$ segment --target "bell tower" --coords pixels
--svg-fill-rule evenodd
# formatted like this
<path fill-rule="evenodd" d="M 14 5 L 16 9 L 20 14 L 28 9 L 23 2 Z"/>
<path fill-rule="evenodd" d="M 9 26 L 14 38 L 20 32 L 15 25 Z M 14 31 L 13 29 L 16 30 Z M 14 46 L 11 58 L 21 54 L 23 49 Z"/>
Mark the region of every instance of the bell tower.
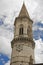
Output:
<path fill-rule="evenodd" d="M 11 65 L 32 65 L 34 62 L 34 52 L 35 44 L 33 40 L 32 31 L 32 26 L 33 22 L 30 18 L 26 8 L 24 3 L 23 5 L 20 12 L 18 17 L 16 17 L 14 24 L 15 27 L 14 32 L 14 38 L 11 43 L 12 50 L 11 61 Z"/>

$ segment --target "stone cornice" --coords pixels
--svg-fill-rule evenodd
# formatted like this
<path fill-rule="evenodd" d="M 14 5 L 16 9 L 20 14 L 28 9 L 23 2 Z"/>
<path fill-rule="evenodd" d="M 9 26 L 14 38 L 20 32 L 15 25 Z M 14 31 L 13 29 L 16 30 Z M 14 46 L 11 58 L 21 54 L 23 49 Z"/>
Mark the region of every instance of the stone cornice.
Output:
<path fill-rule="evenodd" d="M 25 41 L 30 42 L 31 42 L 33 47 L 35 46 L 35 44 L 32 38 L 22 37 L 17 37 L 19 38 L 15 38 L 11 41 L 11 45 L 13 49 L 13 45 L 17 42 L 27 42 Z"/>
<path fill-rule="evenodd" d="M 29 65 L 29 62 L 23 61 L 14 61 L 16 62 L 11 62 L 10 65 L 12 65 L 14 63 L 19 62 L 24 63 L 28 63 Z"/>
<path fill-rule="evenodd" d="M 32 24 L 33 22 L 31 19 L 26 16 L 24 17 L 16 17 L 14 25 L 16 24 L 16 20 L 19 19 L 21 20 L 25 18 L 29 20 Z"/>

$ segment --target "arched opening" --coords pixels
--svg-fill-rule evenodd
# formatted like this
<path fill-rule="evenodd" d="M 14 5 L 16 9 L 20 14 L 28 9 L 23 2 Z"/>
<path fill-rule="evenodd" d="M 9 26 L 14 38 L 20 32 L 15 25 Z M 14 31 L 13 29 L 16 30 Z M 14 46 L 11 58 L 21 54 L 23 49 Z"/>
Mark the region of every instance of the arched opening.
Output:
<path fill-rule="evenodd" d="M 23 35 L 23 24 L 20 24 L 19 31 L 19 35 Z"/>
<path fill-rule="evenodd" d="M 19 30 L 19 35 L 23 35 L 23 28 L 22 26 Z"/>
<path fill-rule="evenodd" d="M 27 29 L 27 34 L 29 35 L 31 32 L 31 27 L 29 25 Z"/>

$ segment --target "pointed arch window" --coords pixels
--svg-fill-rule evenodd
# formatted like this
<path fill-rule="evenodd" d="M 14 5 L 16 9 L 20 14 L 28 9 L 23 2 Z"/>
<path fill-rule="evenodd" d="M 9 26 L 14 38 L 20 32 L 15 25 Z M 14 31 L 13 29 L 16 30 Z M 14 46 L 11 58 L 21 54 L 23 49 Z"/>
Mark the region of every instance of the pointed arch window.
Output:
<path fill-rule="evenodd" d="M 23 24 L 22 26 L 20 25 L 19 31 L 19 35 L 23 35 Z"/>
<path fill-rule="evenodd" d="M 31 28 L 32 27 L 28 26 L 27 31 L 28 36 L 31 31 Z"/>
<path fill-rule="evenodd" d="M 19 35 L 23 35 L 23 27 L 19 29 Z"/>

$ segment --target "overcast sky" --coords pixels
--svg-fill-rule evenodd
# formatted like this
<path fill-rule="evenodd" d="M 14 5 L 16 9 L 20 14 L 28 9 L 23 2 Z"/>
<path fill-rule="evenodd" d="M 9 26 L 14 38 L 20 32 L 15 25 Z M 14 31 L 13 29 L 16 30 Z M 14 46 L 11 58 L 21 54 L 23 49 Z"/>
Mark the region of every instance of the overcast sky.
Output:
<path fill-rule="evenodd" d="M 15 17 L 18 16 L 18 15 L 23 4 L 23 0 L 0 0 L 0 19 L 1 17 L 3 19 L 3 23 L 5 24 L 1 25 L 0 26 L 0 43 L 1 41 L 0 45 L 0 49 L 1 47 L 0 52 L 1 52 L 5 54 L 9 57 L 11 56 L 11 44 L 10 43 L 13 38 L 13 29 L 14 25 L 13 27 Z M 33 30 L 37 30 L 38 26 L 37 28 L 37 25 L 34 25 L 38 22 L 39 22 L 43 24 L 43 0 L 24 0 L 24 2 L 28 11 L 29 14 L 31 18 L 34 22 L 33 21 L 34 27 L 33 25 Z M 34 40 L 36 44 L 35 51 L 35 55 L 36 63 L 43 62 L 43 54 L 39 53 L 42 51 L 43 51 L 43 41 L 40 37 L 40 35 L 38 39 L 39 40 L 35 40 L 34 38 Z M 5 65 L 9 65 L 9 60 L 8 63 Z M 43 28 L 40 28 L 40 30 L 43 30 Z M 4 46 L 5 44 L 5 48 Z M 3 40 L 3 41 L 2 42 L 2 40 Z M 9 51 L 8 52 L 8 50 L 9 50 Z"/>
<path fill-rule="evenodd" d="M 15 14 L 15 12 L 19 12 L 23 3 L 23 0 L 0 0 L 0 15 L 7 14 L 7 15 L 13 13 Z M 24 0 L 25 3 L 29 13 L 32 17 L 33 19 L 34 17 L 37 18 L 41 20 L 43 20 L 43 0 Z M 37 13 L 37 14 L 36 15 L 36 13 Z"/>

